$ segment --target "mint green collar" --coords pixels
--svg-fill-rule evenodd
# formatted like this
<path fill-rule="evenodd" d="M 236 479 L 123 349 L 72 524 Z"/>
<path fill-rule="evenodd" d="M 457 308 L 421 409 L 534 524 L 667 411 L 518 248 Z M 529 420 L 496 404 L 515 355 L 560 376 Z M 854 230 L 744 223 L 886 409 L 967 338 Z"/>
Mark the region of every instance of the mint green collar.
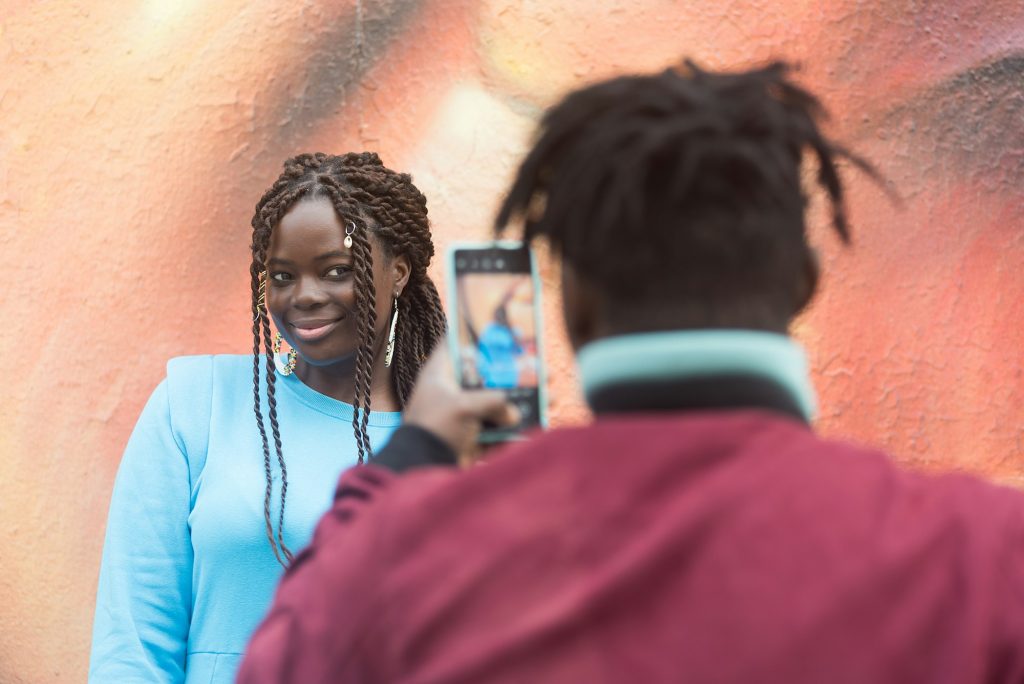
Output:
<path fill-rule="evenodd" d="M 626 382 L 688 378 L 724 374 L 748 374 L 762 376 L 777 383 L 791 394 L 808 420 L 814 416 L 816 409 L 815 394 L 809 378 L 806 356 L 801 346 L 782 334 L 743 330 L 718 330 L 702 329 L 625 335 L 600 339 L 581 348 L 576 357 L 585 395 L 589 400 L 597 390 L 611 384 Z"/>

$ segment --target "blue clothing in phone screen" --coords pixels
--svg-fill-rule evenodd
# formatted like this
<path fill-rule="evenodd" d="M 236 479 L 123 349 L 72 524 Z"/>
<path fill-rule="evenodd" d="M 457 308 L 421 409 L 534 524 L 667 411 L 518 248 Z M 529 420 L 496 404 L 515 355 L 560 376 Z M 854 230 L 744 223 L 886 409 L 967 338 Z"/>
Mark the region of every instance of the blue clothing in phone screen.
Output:
<path fill-rule="evenodd" d="M 524 351 L 516 331 L 508 326 L 495 322 L 490 322 L 480 334 L 477 344 L 477 367 L 485 388 L 508 389 L 517 387 L 519 376 L 519 359 Z"/>

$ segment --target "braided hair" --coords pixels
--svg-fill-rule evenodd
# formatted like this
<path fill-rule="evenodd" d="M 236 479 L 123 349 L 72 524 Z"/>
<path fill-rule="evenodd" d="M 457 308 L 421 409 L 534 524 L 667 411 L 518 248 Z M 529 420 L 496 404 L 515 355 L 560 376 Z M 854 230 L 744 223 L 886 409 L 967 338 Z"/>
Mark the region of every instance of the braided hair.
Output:
<path fill-rule="evenodd" d="M 746 72 L 711 74 L 687 60 L 680 66 L 652 75 L 618 77 L 571 93 L 543 116 L 536 144 L 522 164 L 495 221 L 500 234 L 512 219 L 522 219 L 525 241 L 541 236 L 606 298 L 610 310 L 636 314 L 637 310 L 687 306 L 707 322 L 723 311 L 739 312 L 743 321 L 755 305 L 769 323 L 790 320 L 808 300 L 800 297 L 799 280 L 814 256 L 806 240 L 801 168 L 806 150 L 817 159 L 817 181 L 830 198 L 833 226 L 844 244 L 850 239 L 837 161 L 844 158 L 879 180 L 871 165 L 823 136 L 818 124 L 826 114 L 817 98 L 788 79 L 789 66 L 780 62 Z"/>
<path fill-rule="evenodd" d="M 438 293 L 426 270 L 434 253 L 424 195 L 414 186 L 410 175 L 397 173 L 385 167 L 377 154 L 366 152 L 337 156 L 320 153 L 299 155 L 286 161 L 281 175 L 257 203 L 252 221 L 252 262 L 250 267 L 253 322 L 253 392 L 255 417 L 262 442 L 266 480 L 264 511 L 267 536 L 276 558 L 284 566 L 293 559 L 282 534 L 287 486 L 287 473 L 283 454 L 276 399 L 276 372 L 269 316 L 264 299 L 267 257 L 272 231 L 291 207 L 302 199 L 327 198 L 345 224 L 350 221 L 360 227 L 351 234 L 355 291 L 358 344 L 356 354 L 352 428 L 356 439 L 358 462 L 362 463 L 372 455 L 367 429 L 369 418 L 377 316 L 370 236 L 371 232 L 387 257 L 406 256 L 410 265 L 409 281 L 396 305 L 399 314 L 392 365 L 393 388 L 400 406 L 404 407 L 423 361 L 446 332 L 446 321 Z M 280 511 L 275 538 L 270 505 L 272 494 L 271 441 L 281 475 Z M 262 403 L 260 375 L 261 356 L 265 365 L 267 417 L 270 424 L 269 438 Z"/>

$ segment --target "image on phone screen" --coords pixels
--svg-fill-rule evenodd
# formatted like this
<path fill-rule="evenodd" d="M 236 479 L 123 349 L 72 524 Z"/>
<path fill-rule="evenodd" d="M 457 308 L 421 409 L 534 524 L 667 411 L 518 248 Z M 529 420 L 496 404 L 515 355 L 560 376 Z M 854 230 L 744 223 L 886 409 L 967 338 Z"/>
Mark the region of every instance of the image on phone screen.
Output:
<path fill-rule="evenodd" d="M 467 388 L 482 388 L 503 390 L 524 416 L 521 428 L 539 424 L 539 410 L 540 356 L 539 358 L 535 283 L 528 251 L 524 250 L 492 249 L 455 251 L 455 280 L 457 315 L 457 364 L 462 385 Z"/>

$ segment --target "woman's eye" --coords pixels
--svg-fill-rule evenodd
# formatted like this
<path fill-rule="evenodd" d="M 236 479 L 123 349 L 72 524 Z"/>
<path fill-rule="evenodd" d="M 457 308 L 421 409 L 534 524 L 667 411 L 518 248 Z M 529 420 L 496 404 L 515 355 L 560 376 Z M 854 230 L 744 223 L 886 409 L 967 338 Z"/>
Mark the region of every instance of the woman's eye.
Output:
<path fill-rule="evenodd" d="M 291 280 L 291 274 L 281 272 L 271 273 L 271 279 L 278 282 L 285 282 Z"/>
<path fill-rule="evenodd" d="M 343 277 L 348 274 L 352 269 L 348 266 L 344 266 L 342 265 L 333 267 L 327 271 L 325 275 L 329 277 Z"/>

